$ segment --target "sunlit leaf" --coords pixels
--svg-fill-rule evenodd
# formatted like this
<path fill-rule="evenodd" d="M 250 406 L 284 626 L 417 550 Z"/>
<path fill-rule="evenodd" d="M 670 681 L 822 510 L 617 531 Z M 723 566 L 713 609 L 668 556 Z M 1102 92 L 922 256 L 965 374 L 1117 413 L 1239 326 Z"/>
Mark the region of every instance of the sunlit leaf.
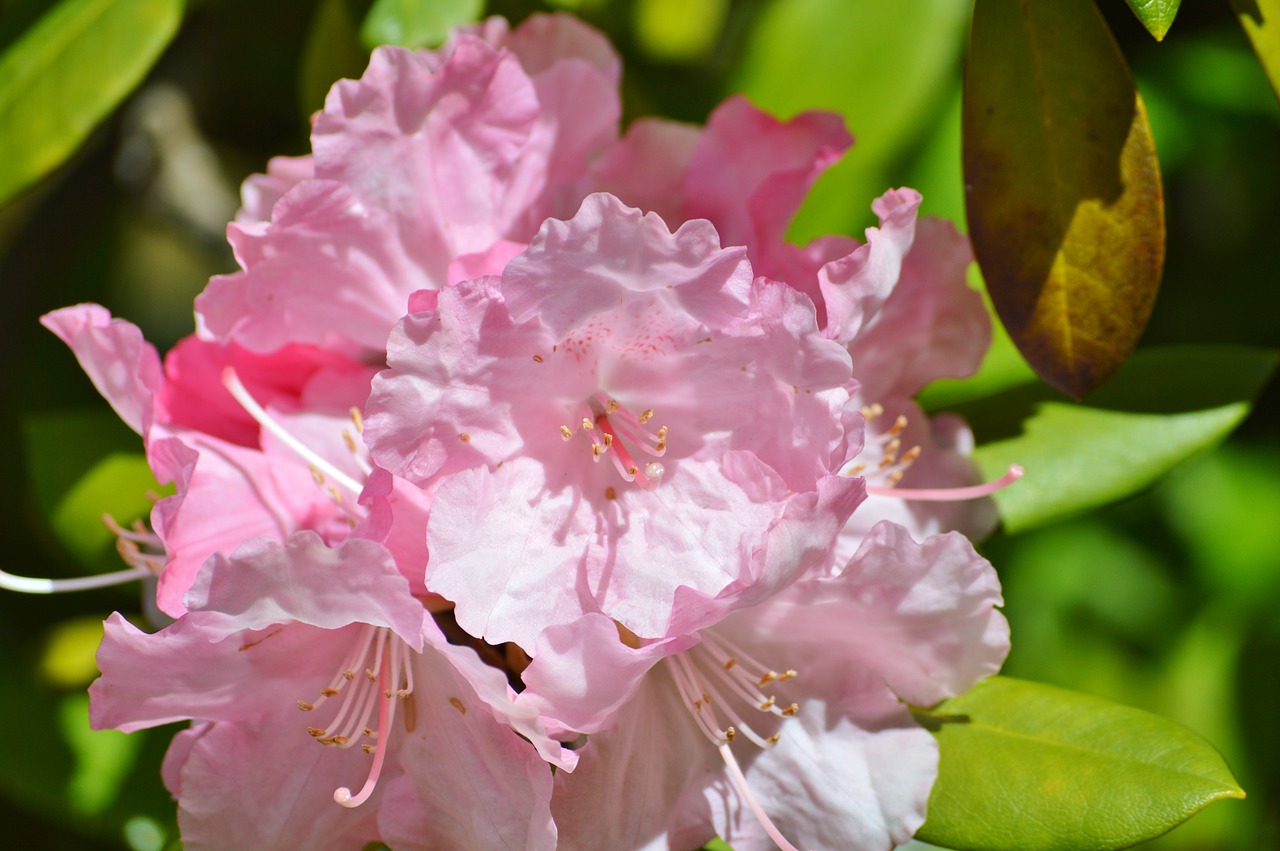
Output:
<path fill-rule="evenodd" d="M 1130 6 L 1138 18 L 1153 36 L 1159 41 L 1163 39 L 1172 24 L 1180 5 L 1180 0 L 1127 0 Z"/>
<path fill-rule="evenodd" d="M 722 30 L 728 10 L 728 0 L 701 0 L 697 3 L 689 3 L 685 0 L 637 0 L 633 8 L 635 37 L 645 53 L 656 59 L 672 62 L 691 62 L 699 60 L 714 48 Z"/>
<path fill-rule="evenodd" d="M 1039 383 L 1029 383 L 982 400 L 954 407 L 968 418 L 980 444 L 974 455 L 985 474 L 995 478 L 1015 462 L 1026 468 L 1025 478 L 994 496 L 1006 530 L 1015 531 L 1118 499 L 1144 488 L 1190 456 L 1215 444 L 1233 429 L 1249 411 L 1250 403 L 1274 370 L 1277 354 L 1268 350 L 1223 346 L 1184 346 L 1140 351 L 1125 365 L 1109 385 L 1083 405 L 1067 400 Z"/>
<path fill-rule="evenodd" d="M 139 83 L 174 36 L 182 16 L 183 0 L 64 0 L 42 18 L 0 57 L 0 198 L 1 204 L 60 164 L 82 143 L 91 130 Z"/>
<path fill-rule="evenodd" d="M 76 693 L 63 698 L 59 708 L 59 719 L 62 732 L 75 757 L 75 770 L 70 780 L 67 798 L 73 808 L 83 814 L 99 814 L 111 805 L 120 793 L 124 781 L 138 757 L 143 740 L 115 730 L 91 731 L 88 721 L 88 694 Z"/>
<path fill-rule="evenodd" d="M 1096 697 L 1020 680 L 998 677 L 917 716 L 936 736 L 941 749 L 939 776 L 930 796 L 927 822 L 918 834 L 923 840 L 963 851 L 1078 851 L 1122 848 L 1164 833 L 1215 800 L 1245 797 L 1220 755 L 1199 736 L 1167 719 Z"/>
<path fill-rule="evenodd" d="M 89 616 L 60 622 L 51 629 L 40 663 L 40 672 L 45 682 L 59 688 L 85 688 L 99 673 L 96 661 L 96 652 L 103 635 L 103 625 L 101 616 Z"/>
<path fill-rule="evenodd" d="M 1231 0 L 1231 4 L 1240 19 L 1241 24 L 1250 40 L 1278 98 L 1280 98 L 1280 0 Z"/>
<path fill-rule="evenodd" d="M 1048 383 L 1080 399 L 1107 379 L 1128 356 L 1146 324 L 1158 289 L 1165 248 L 1162 186 L 1151 133 L 1142 102 L 1107 26 L 1090 0 L 1058 0 L 1052 3 L 978 0 L 975 9 L 965 84 L 963 127 L 968 220 L 976 255 L 1000 318 L 1027 360 Z"/>
<path fill-rule="evenodd" d="M 478 20 L 484 14 L 485 0 L 375 0 L 360 30 L 361 40 L 371 49 L 379 45 L 388 44 L 412 47 L 433 47 L 445 42 L 452 28 Z"/>
<path fill-rule="evenodd" d="M 957 73 L 969 6 L 949 0 L 898 0 L 882 3 L 851 3 L 846 0 L 774 0 L 754 18 L 739 72 L 730 85 L 767 110 L 784 117 L 812 108 L 838 111 L 858 141 L 852 151 L 817 182 L 793 224 L 791 237 L 803 241 L 831 232 L 858 232 L 871 221 L 870 202 L 893 183 L 892 163 L 911 149 L 912 141 L 937 118 L 947 82 Z"/>
<path fill-rule="evenodd" d="M 314 14 L 304 46 L 299 75 L 299 96 L 304 114 L 308 116 L 323 106 L 325 96 L 332 84 L 340 78 L 356 78 L 363 72 L 369 57 L 360 40 L 357 20 L 349 0 L 322 0 Z"/>

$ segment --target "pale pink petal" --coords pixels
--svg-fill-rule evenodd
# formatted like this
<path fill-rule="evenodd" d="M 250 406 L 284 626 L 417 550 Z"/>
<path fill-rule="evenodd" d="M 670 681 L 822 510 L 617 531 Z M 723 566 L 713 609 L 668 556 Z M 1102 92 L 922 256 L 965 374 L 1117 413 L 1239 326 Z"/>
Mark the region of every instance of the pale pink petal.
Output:
<path fill-rule="evenodd" d="M 903 528 L 887 522 L 876 525 L 841 575 L 800 583 L 770 603 L 757 628 L 816 646 L 839 641 L 847 658 L 876 673 L 898 696 L 916 705 L 927 705 L 966 691 L 980 679 L 997 672 L 1009 650 L 1008 623 L 996 607 L 1002 604 L 999 582 L 993 567 L 976 553 L 967 539 L 956 533 L 934 536 L 916 544 Z"/>
<path fill-rule="evenodd" d="M 162 761 L 161 772 L 164 785 L 174 798 L 180 798 L 182 793 L 181 773 L 193 749 L 200 738 L 211 728 L 213 722 L 193 722 L 192 726 L 180 731 L 174 735 Z"/>
<path fill-rule="evenodd" d="M 910 189 L 889 190 L 871 205 L 881 221 L 879 228 L 867 228 L 867 243 L 843 258 L 827 263 L 819 272 L 819 283 L 827 314 L 826 336 L 847 345 L 875 315 L 898 283 L 904 260 L 915 238 L 916 216 L 921 200 L 919 193 Z"/>
<path fill-rule="evenodd" d="M 386 212 L 390 238 L 398 241 L 432 287 L 444 285 L 448 265 L 454 258 L 486 249 L 499 239 L 513 237 L 512 224 L 524 215 L 532 198 L 509 190 L 540 112 L 534 86 L 514 55 L 498 51 L 474 37 L 460 36 L 444 58 L 391 47 L 377 48 L 362 79 L 339 81 L 331 91 L 312 131 L 317 178 L 341 181 L 365 204 Z M 542 187 L 526 187 L 526 192 L 538 192 Z"/>
<path fill-rule="evenodd" d="M 621 75 L 621 62 L 608 40 L 602 33 L 570 15 L 562 13 L 530 15 L 513 31 L 508 30 L 501 18 L 490 18 L 483 24 L 485 40 L 497 47 L 509 49 L 517 55 L 524 70 L 535 77 L 567 60 L 579 60 L 587 63 L 606 79 L 616 86 Z"/>
<path fill-rule="evenodd" d="M 463 629 L 494 644 L 509 641 L 532 648 L 540 631 L 550 625 L 571 622 L 590 611 L 602 611 L 645 638 L 667 635 L 677 587 L 686 586 L 713 597 L 736 580 L 746 580 L 763 538 L 778 517 L 779 506 L 773 501 L 753 502 L 745 489 L 726 478 L 713 463 L 687 461 L 655 490 L 623 489 L 610 500 L 603 484 L 584 495 L 546 481 L 544 469 L 532 459 L 519 458 L 492 472 L 482 467 L 452 475 L 437 492 L 428 527 L 428 588 L 456 603 L 455 615 Z M 832 534 L 844 519 L 839 517 L 830 520 Z"/>
<path fill-rule="evenodd" d="M 472 685 L 446 656 L 428 651 L 415 659 L 415 681 L 424 685 L 415 694 L 415 722 L 400 741 L 396 755 L 407 776 L 386 792 L 391 797 L 378 818 L 386 842 L 398 849 L 484 848 L 555 849 L 557 832 L 550 813 L 552 770 L 534 748 L 473 695 Z M 480 665 L 473 651 L 452 648 L 469 654 Z M 489 668 L 492 677 L 502 678 L 499 671 Z"/>
<path fill-rule="evenodd" d="M 526 688 L 519 700 L 568 730 L 591 734 L 612 726 L 621 707 L 635 695 L 644 678 L 662 658 L 685 649 L 696 642 L 692 635 L 650 643 L 636 649 L 624 644 L 614 621 L 600 614 L 590 612 L 574 623 L 547 627 L 538 637 L 532 662 L 521 675 Z"/>
<path fill-rule="evenodd" d="M 310 155 L 295 157 L 276 156 L 268 161 L 266 174 L 254 174 L 245 180 L 241 188 L 242 205 L 234 220 L 241 225 L 269 222 L 276 202 L 295 185 L 314 176 L 314 162 Z"/>
<path fill-rule="evenodd" d="M 669 848 L 694 848 L 713 837 L 709 818 L 704 817 L 705 828 L 701 832 L 689 831 L 685 803 L 699 795 L 702 786 L 709 784 L 720 761 L 714 748 L 700 735 L 665 670 L 658 670 L 645 679 L 633 698 L 623 706 L 612 729 L 590 736 L 575 772 L 557 772 L 552 807 L 560 833 L 560 848 L 574 851 L 607 848 L 664 851 Z M 685 845 L 669 845 L 668 834 L 678 827 L 691 842 Z"/>
<path fill-rule="evenodd" d="M 246 724 L 215 723 L 195 744 L 182 769 L 178 817 L 184 849 L 257 849 L 264 851 L 291 851 L 306 848 L 359 848 L 379 838 L 377 818 L 382 791 L 375 788 L 374 799 L 352 810 L 333 801 L 334 786 L 347 782 L 357 784 L 367 775 L 370 757 L 358 748 L 343 750 L 319 746 L 308 734 L 295 716 L 279 712 Z"/>
<path fill-rule="evenodd" d="M 268 352 L 290 343 L 304 343 L 357 353 L 363 350 L 382 351 L 388 331 L 403 312 L 409 292 L 442 283 L 448 259 L 438 262 L 438 276 L 409 253 L 393 219 L 385 212 L 364 202 L 347 186 L 330 180 L 311 180 L 298 184 L 276 203 L 270 225 L 249 229 L 233 224 L 228 233 L 243 272 L 214 277 L 195 303 L 207 333 L 259 352 Z"/>
<path fill-rule="evenodd" d="M 746 746 L 737 750 L 748 786 L 783 836 L 799 848 L 887 849 L 909 840 L 925 819 L 926 804 L 937 773 L 938 745 L 930 734 L 917 726 L 909 711 L 881 682 L 875 671 L 842 662 L 837 652 L 807 656 L 800 679 L 788 684 L 786 699 L 799 703 L 798 714 L 782 723 L 779 744 L 766 751 Z M 776 847 L 733 788 L 722 779 L 704 793 L 718 833 L 737 851 L 763 851 Z"/>
<path fill-rule="evenodd" d="M 719 322 L 741 315 L 752 274 L 743 249 L 720 249 L 720 239 L 714 228 L 705 221 L 687 222 L 673 233 L 659 217 L 626 206 L 609 194 L 599 193 L 588 196 L 571 221 L 548 220 L 532 241 L 528 250 L 509 264 L 503 276 L 503 293 L 513 318 L 520 323 L 536 314 L 557 338 L 584 326 L 592 315 L 614 308 L 632 293 L 651 293 L 703 322 Z"/>
<path fill-rule="evenodd" d="M 261 538 L 249 540 L 228 557 L 218 555 L 197 577 L 187 596 L 188 609 L 201 612 L 200 623 L 207 629 L 235 630 L 262 629 L 272 624 L 296 622 L 331 630 L 357 622 L 390 628 L 414 650 L 421 650 L 422 606 L 413 598 L 390 553 L 378 543 L 353 537 L 335 548 L 328 547 L 314 532 L 303 531 L 292 534 L 284 545 Z"/>
<path fill-rule="evenodd" d="M 161 363 L 155 349 L 143 339 L 141 331 L 131 323 L 112 318 L 106 309 L 94 304 L 81 304 L 52 312 L 42 317 L 41 322 L 69 346 L 96 387 L 125 423 L 145 438 L 149 432 L 153 415 L 155 394 L 159 391 L 162 379 Z"/>
<path fill-rule="evenodd" d="M 687 170 L 702 131 L 696 126 L 659 118 L 644 117 L 636 120 L 628 128 L 625 136 L 604 155 L 595 167 L 594 188 L 618 196 L 626 205 L 657 214 L 673 229 L 685 220 L 684 185 Z"/>
<path fill-rule="evenodd" d="M 926 383 L 942 377 L 964 377 L 976 370 L 990 343 L 991 331 L 989 316 L 979 293 L 968 286 L 964 273 L 973 258 L 968 239 L 946 221 L 925 216 L 917 224 L 914 242 L 902 265 L 898 284 L 875 316 L 848 345 L 866 398 L 877 402 L 893 396 L 914 396 Z"/>
<path fill-rule="evenodd" d="M 424 611 L 384 548 L 373 542 L 353 539 L 336 549 L 326 548 L 312 532 L 296 534 L 285 546 L 258 540 L 241 547 L 231 557 L 213 556 L 187 595 L 192 610 L 159 633 L 143 634 L 117 614 L 109 617 L 97 660 L 103 674 L 91 688 L 91 718 L 96 727 L 113 727 L 129 731 L 187 718 L 229 721 L 249 720 L 263 713 L 288 714 L 304 734 L 307 723 L 295 706 L 299 700 L 313 700 L 339 669 L 342 658 L 362 634 L 356 623 L 390 628 L 413 648 L 421 648 Z"/>
<path fill-rule="evenodd" d="M 685 186 L 686 218 L 703 217 L 712 219 L 727 244 L 748 245 L 758 272 L 775 276 L 769 257 L 775 246 L 781 246 L 787 227 L 815 179 L 853 143 L 838 114 L 809 111 L 784 122 L 758 109 L 740 95 L 727 99 L 713 111 L 692 158 Z"/>

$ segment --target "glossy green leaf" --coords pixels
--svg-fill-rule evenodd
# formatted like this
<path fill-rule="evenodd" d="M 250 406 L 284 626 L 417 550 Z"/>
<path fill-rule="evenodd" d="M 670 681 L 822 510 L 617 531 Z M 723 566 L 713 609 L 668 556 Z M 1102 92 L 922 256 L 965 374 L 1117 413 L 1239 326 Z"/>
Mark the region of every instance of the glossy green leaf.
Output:
<path fill-rule="evenodd" d="M 370 50 L 379 45 L 388 44 L 412 47 L 434 47 L 444 42 L 452 28 L 476 21 L 484 14 L 485 0 L 376 0 L 361 26 L 360 37 Z"/>
<path fill-rule="evenodd" d="M 1239 18 L 1244 29 L 1278 98 L 1280 98 L 1280 0 L 1231 0 L 1231 4 Z"/>
<path fill-rule="evenodd" d="M 5 202 L 60 164 L 82 143 L 89 133 L 140 82 L 176 33 L 182 14 L 184 0 L 64 0 L 44 16 L 0 57 L 0 170 L 0 204 Z"/>
<path fill-rule="evenodd" d="M 968 16 L 967 4 L 943 0 L 897 0 L 885 3 L 851 3 L 846 0 L 774 0 L 754 18 L 737 75 L 729 88 L 745 93 L 761 107 L 785 118 L 812 108 L 839 112 L 857 140 L 856 146 L 818 181 L 791 227 L 791 237 L 803 241 L 832 232 L 854 232 L 873 222 L 869 203 L 901 179 L 891 167 L 940 116 L 948 82 L 957 73 Z"/>
<path fill-rule="evenodd" d="M 355 78 L 360 76 L 368 62 L 368 52 L 361 43 L 357 27 L 357 19 L 349 0 L 322 0 L 315 11 L 305 43 L 298 77 L 299 99 L 305 116 L 309 116 L 322 107 L 327 93 L 334 82 L 343 78 Z"/>
<path fill-rule="evenodd" d="M 1172 24 L 1182 0 L 1127 0 L 1134 13 L 1153 36 L 1159 41 L 1163 39 Z"/>
<path fill-rule="evenodd" d="M 1084 405 L 1067 400 L 1035 381 L 953 409 L 968 417 L 980 445 L 974 454 L 985 475 L 995 478 L 1016 462 L 1026 468 L 1025 478 L 994 496 L 1006 529 L 1016 531 L 1119 499 L 1140 490 L 1189 457 L 1217 443 L 1239 423 L 1276 366 L 1275 351 L 1227 346 L 1185 346 L 1138 351 L 1110 383 Z"/>
<path fill-rule="evenodd" d="M 977 0 L 964 87 L 963 152 L 969 226 L 975 252 L 999 316 L 1026 359 L 1046 382 L 1080 399 L 1114 373 L 1138 341 L 1154 303 L 1165 255 L 1163 193 L 1155 150 L 1143 103 L 1111 34 L 1091 0 L 1056 0 L 1050 4 L 1023 0 Z"/>
<path fill-rule="evenodd" d="M 995 677 L 933 709 L 919 712 L 916 718 L 936 735 L 941 749 L 939 776 L 930 796 L 927 821 L 918 834 L 922 840 L 962 851 L 1086 851 L 1123 848 L 1162 834 L 1216 800 L 1245 797 L 1220 755 L 1198 735 L 1168 719 L 1092 696 L 1026 681 Z"/>

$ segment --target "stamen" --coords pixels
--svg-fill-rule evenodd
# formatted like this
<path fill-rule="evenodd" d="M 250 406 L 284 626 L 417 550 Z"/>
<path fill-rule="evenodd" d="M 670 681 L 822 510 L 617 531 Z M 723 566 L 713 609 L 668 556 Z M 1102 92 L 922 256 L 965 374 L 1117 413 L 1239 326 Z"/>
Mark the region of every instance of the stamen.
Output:
<path fill-rule="evenodd" d="M 731 781 L 765 832 L 778 846 L 783 851 L 798 851 L 798 849 L 783 837 L 753 794 L 728 744 L 724 743 L 718 746 L 718 750 L 728 770 Z"/>
<path fill-rule="evenodd" d="M 1007 473 L 999 479 L 985 484 L 967 487 L 934 489 L 908 489 L 870 486 L 866 488 L 868 494 L 894 497 L 906 500 L 925 501 L 959 501 L 982 498 L 995 493 L 1011 485 L 1024 475 L 1023 467 L 1015 464 L 1010 466 Z"/>
<path fill-rule="evenodd" d="M 222 383 L 233 397 L 260 426 L 268 431 L 310 465 L 319 470 L 348 490 L 354 495 L 359 495 L 363 489 L 360 484 L 305 445 L 285 429 L 268 414 L 248 392 L 232 367 L 225 367 L 221 375 Z"/>
<path fill-rule="evenodd" d="M 54 579 L 20 576 L 0 570 L 0 588 L 21 593 L 42 594 L 67 593 L 117 585 L 155 576 L 156 572 L 148 567 L 133 567 L 126 570 L 92 576 L 64 579 Z"/>
<path fill-rule="evenodd" d="M 369 775 L 359 793 L 353 796 L 349 787 L 338 787 L 333 794 L 335 802 L 347 808 L 357 807 L 364 803 L 372 794 L 379 778 L 388 748 L 381 741 L 379 746 L 375 746 L 372 751 L 374 759 Z M 395 700 L 383 699 L 380 703 L 379 712 L 378 731 L 389 733 L 394 716 Z M 390 680 L 390 659 L 386 659 L 381 667 L 379 676 L 384 689 Z"/>

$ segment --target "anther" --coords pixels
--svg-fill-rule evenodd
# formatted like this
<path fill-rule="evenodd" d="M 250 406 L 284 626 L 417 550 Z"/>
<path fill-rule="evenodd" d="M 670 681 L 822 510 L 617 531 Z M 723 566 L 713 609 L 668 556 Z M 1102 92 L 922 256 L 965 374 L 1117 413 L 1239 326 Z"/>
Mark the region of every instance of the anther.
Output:
<path fill-rule="evenodd" d="M 362 415 L 359 409 L 353 406 L 351 407 L 349 412 L 354 425 L 359 433 L 362 433 L 364 425 Z"/>
<path fill-rule="evenodd" d="M 647 409 L 637 417 L 637 422 L 641 424 L 647 423 L 654 415 L 653 409 Z"/>
<path fill-rule="evenodd" d="M 560 425 L 560 432 L 563 439 L 567 441 L 571 439 L 573 435 L 573 433 L 567 425 Z"/>
<path fill-rule="evenodd" d="M 298 708 L 302 711 L 309 712 L 314 710 L 314 704 L 299 700 L 297 703 Z"/>

